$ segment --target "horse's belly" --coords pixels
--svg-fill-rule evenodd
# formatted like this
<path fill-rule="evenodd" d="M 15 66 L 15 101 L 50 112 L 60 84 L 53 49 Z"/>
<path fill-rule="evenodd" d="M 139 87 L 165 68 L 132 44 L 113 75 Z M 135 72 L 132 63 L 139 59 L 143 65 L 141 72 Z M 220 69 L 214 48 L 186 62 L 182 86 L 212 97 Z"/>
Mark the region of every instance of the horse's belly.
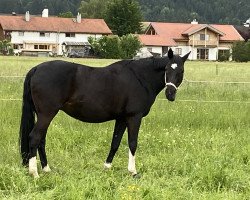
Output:
<path fill-rule="evenodd" d="M 66 105 L 60 110 L 62 110 L 70 116 L 79 120 L 86 122 L 95 123 L 99 123 L 115 119 L 117 115 L 113 111 L 103 108 L 97 106 L 95 107 L 87 105 L 77 105 L 79 106 L 73 105 Z"/>

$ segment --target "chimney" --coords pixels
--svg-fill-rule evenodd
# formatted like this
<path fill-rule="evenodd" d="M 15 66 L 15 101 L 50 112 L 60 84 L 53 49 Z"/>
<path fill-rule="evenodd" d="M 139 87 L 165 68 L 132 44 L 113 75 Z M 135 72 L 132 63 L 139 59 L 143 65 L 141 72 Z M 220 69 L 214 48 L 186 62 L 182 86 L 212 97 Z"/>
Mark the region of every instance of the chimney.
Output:
<path fill-rule="evenodd" d="M 42 12 L 42 17 L 47 18 L 49 14 L 49 11 L 46 7 Z"/>
<path fill-rule="evenodd" d="M 250 18 L 247 20 L 246 21 L 244 24 L 245 27 L 250 27 Z"/>
<path fill-rule="evenodd" d="M 28 21 L 26 22 L 30 21 L 30 16 L 29 11 L 26 11 L 25 16 L 25 21 Z"/>
<path fill-rule="evenodd" d="M 77 18 L 76 19 L 77 23 L 81 23 L 81 15 L 78 11 Z"/>
<path fill-rule="evenodd" d="M 198 22 L 195 18 L 191 23 L 192 24 L 198 24 Z"/>

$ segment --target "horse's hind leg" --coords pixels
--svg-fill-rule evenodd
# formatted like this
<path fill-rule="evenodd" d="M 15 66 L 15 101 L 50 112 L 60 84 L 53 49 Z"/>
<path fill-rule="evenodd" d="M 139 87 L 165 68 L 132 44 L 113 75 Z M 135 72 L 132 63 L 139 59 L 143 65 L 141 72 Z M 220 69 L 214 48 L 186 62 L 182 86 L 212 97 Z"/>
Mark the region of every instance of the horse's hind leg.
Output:
<path fill-rule="evenodd" d="M 130 173 L 134 176 L 138 175 L 137 174 L 135 163 L 135 154 L 137 146 L 138 136 L 140 126 L 142 117 L 139 115 L 137 116 L 131 117 L 127 119 L 128 127 L 128 138 L 129 152 L 129 156 L 128 169 Z"/>
<path fill-rule="evenodd" d="M 104 167 L 107 168 L 111 168 L 111 164 L 115 154 L 116 153 L 118 149 L 123 135 L 126 128 L 126 121 L 121 119 L 117 119 L 115 125 L 113 136 L 112 140 L 111 147 L 110 151 L 105 163 L 104 162 Z"/>
<path fill-rule="evenodd" d="M 43 138 L 42 138 L 39 146 L 38 149 L 40 159 L 43 171 L 46 172 L 50 172 L 51 170 L 48 164 L 47 159 L 45 148 L 46 140 L 46 133 Z"/>
<path fill-rule="evenodd" d="M 44 140 L 44 146 L 45 144 L 45 139 L 48 127 L 51 121 L 55 115 L 46 115 L 38 114 L 37 121 L 29 137 L 30 156 L 29 163 L 29 173 L 35 177 L 39 177 L 37 169 L 37 162 L 36 160 L 37 150 L 39 146 L 40 144 L 42 147 L 41 142 L 43 143 L 43 138 Z M 45 160 L 46 158 L 45 149 L 45 145 L 42 151 L 41 147 L 40 150 L 42 154 L 43 164 L 47 163 L 46 162 Z"/>

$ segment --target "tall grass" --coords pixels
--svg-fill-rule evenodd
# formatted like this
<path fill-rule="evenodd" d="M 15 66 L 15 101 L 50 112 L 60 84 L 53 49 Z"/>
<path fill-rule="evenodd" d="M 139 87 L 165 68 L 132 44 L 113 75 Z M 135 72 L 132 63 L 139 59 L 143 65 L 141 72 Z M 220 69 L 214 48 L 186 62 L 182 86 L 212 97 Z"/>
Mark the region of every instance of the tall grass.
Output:
<path fill-rule="evenodd" d="M 109 150 L 114 123 L 90 124 L 81 122 L 71 118 L 62 112 L 57 115 L 49 127 L 47 139 L 47 151 L 49 163 L 52 169 L 50 174 L 40 173 L 41 177 L 36 181 L 27 174 L 27 170 L 21 166 L 18 145 L 18 135 L 21 111 L 21 101 L 0 101 L 0 199 L 140 199 L 232 199 L 249 199 L 250 192 L 250 103 L 249 84 L 201 83 L 192 83 L 184 82 L 178 93 L 177 101 L 173 103 L 166 101 L 163 92 L 159 95 L 148 116 L 143 119 L 139 135 L 139 141 L 136 160 L 137 169 L 141 174 L 141 179 L 137 180 L 133 179 L 127 171 L 128 152 L 127 141 L 127 135 L 125 134 L 117 154 L 114 160 L 112 169 L 107 171 L 103 169 L 103 164 Z M 189 80 L 238 81 L 250 81 L 250 63 L 239 64 L 235 63 L 187 62 L 185 76 Z M 24 75 L 31 67 L 48 59 L 41 58 L 15 57 L 0 57 L 0 75 Z M 0 99 L 20 99 L 22 94 L 22 86 L 23 78 L 0 78 Z M 96 66 L 105 66 L 114 60 L 95 60 L 75 59 L 74 62 Z M 196 102 L 184 102 L 179 100 L 199 100 Z M 229 101 L 222 103 L 216 103 L 211 101 Z M 216 73 L 216 63 L 218 68 Z"/>

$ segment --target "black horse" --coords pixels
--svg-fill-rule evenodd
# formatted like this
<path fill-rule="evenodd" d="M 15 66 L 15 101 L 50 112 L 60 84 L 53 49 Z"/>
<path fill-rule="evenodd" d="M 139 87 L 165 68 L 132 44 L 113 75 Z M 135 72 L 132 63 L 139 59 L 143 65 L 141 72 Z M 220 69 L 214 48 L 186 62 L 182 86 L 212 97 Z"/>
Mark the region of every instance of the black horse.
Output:
<path fill-rule="evenodd" d="M 156 97 L 162 89 L 166 87 L 165 95 L 168 100 L 174 101 L 176 92 L 183 79 L 184 67 L 184 63 L 189 56 L 190 52 L 183 57 L 173 55 L 173 51 L 170 49 L 167 57 L 159 58 L 149 58 L 137 60 L 126 60 L 120 61 L 103 68 L 97 68 L 85 66 L 79 64 L 62 61 L 52 61 L 43 63 L 31 69 L 26 76 L 24 85 L 22 115 L 21 119 L 20 134 L 20 142 L 23 165 L 29 165 L 29 173 L 38 178 L 36 156 L 38 150 L 43 170 L 46 172 L 50 171 L 46 156 L 45 147 L 46 133 L 51 121 L 60 110 L 75 118 L 85 122 L 96 123 L 104 122 L 110 120 L 115 120 L 115 124 L 112 142 L 110 151 L 105 163 L 105 168 L 110 168 L 112 161 L 121 141 L 125 129 L 128 128 L 129 158 L 128 170 L 134 175 L 137 174 L 135 166 L 135 155 L 137 144 L 138 133 L 142 118 L 148 114 L 153 103 Z M 38 118 L 35 123 L 35 113 Z"/>

